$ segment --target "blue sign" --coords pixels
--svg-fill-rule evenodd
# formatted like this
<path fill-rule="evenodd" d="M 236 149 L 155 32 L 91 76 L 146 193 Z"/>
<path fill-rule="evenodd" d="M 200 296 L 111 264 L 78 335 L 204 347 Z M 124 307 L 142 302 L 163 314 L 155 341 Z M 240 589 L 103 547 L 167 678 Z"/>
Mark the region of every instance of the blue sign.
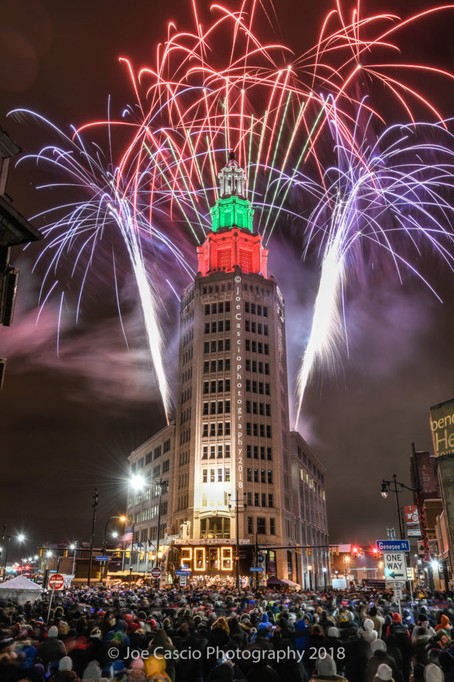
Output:
<path fill-rule="evenodd" d="M 188 576 L 191 574 L 191 570 L 189 569 L 179 569 L 175 571 L 175 574 L 178 576 Z"/>
<path fill-rule="evenodd" d="M 101 556 L 97 556 L 96 555 L 95 560 L 100 562 L 107 561 L 108 561 L 110 557 L 108 556 L 104 556 L 105 555 Z"/>
<path fill-rule="evenodd" d="M 264 570 L 263 567 L 250 567 L 249 571 L 252 572 L 260 572 Z"/>
<path fill-rule="evenodd" d="M 381 551 L 402 552 L 410 552 L 410 544 L 408 540 L 377 540 L 376 543 L 377 548 Z"/>

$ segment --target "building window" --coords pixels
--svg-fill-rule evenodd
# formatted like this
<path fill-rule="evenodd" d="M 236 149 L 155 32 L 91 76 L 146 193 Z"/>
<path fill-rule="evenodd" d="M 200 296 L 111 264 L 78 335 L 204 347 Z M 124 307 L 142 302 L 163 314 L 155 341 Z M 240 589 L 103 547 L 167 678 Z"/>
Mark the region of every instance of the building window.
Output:
<path fill-rule="evenodd" d="M 253 469 L 249 468 L 247 470 L 247 482 L 252 482 L 252 470 Z"/>
<path fill-rule="evenodd" d="M 268 470 L 267 475 L 267 480 L 268 484 L 272 484 L 273 482 L 273 474 L 272 470 Z"/>
<path fill-rule="evenodd" d="M 164 442 L 163 447 L 163 452 L 165 453 L 169 451 L 170 449 L 170 439 L 168 439 Z"/>
<path fill-rule="evenodd" d="M 208 423 L 204 423 L 203 426 L 202 433 L 202 437 L 208 437 Z"/>
<path fill-rule="evenodd" d="M 216 446 L 218 447 L 217 457 L 220 458 L 224 457 L 223 456 L 223 446 L 221 445 Z"/>
<path fill-rule="evenodd" d="M 255 493 L 254 494 L 254 506 L 258 507 L 259 506 L 259 493 L 257 492 Z"/>
<path fill-rule="evenodd" d="M 266 519 L 263 517 L 257 517 L 256 521 L 257 527 L 257 533 L 260 534 L 266 534 Z"/>
<path fill-rule="evenodd" d="M 258 483 L 259 482 L 259 478 L 258 469 L 254 469 L 254 482 Z"/>
<path fill-rule="evenodd" d="M 247 519 L 247 533 L 249 534 L 253 534 L 253 517 L 248 516 Z"/>
<path fill-rule="evenodd" d="M 276 534 L 275 525 L 275 518 L 273 517 L 269 519 L 270 527 L 270 535 L 274 535 Z"/>
<path fill-rule="evenodd" d="M 202 459 L 207 459 L 208 457 L 208 446 L 206 445 L 204 445 L 202 449 Z"/>
<path fill-rule="evenodd" d="M 210 482 L 215 482 L 215 471 L 214 469 L 210 469 Z"/>
<path fill-rule="evenodd" d="M 210 448 L 210 459 L 214 459 L 215 457 L 215 445 L 211 445 Z"/>
<path fill-rule="evenodd" d="M 218 472 L 217 477 L 218 482 L 222 482 L 223 478 L 223 470 L 222 468 L 218 468 Z"/>
<path fill-rule="evenodd" d="M 261 470 L 261 475 L 260 482 L 262 483 L 266 483 L 266 474 L 264 469 Z"/>
<path fill-rule="evenodd" d="M 207 483 L 207 469 L 203 469 L 202 476 L 202 481 L 203 483 Z"/>
<path fill-rule="evenodd" d="M 269 493 L 268 496 L 268 505 L 271 509 L 274 505 L 273 500 L 273 493 Z"/>
<path fill-rule="evenodd" d="M 230 469 L 229 467 L 225 469 L 225 480 L 226 482 L 230 482 Z"/>
<path fill-rule="evenodd" d="M 225 458 L 230 458 L 230 444 L 225 444 Z"/>

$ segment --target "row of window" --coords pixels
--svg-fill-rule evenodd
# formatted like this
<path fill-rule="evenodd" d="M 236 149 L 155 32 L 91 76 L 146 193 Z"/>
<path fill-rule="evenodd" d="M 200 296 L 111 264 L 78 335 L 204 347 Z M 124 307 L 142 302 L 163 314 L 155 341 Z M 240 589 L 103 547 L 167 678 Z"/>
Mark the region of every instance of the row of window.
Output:
<path fill-rule="evenodd" d="M 222 292 L 227 291 L 231 291 L 232 289 L 232 283 L 227 283 L 227 284 L 208 286 L 203 286 L 202 291 L 203 294 L 209 294 Z"/>
<path fill-rule="evenodd" d="M 246 444 L 246 457 L 250 459 L 258 459 L 263 460 L 272 461 L 272 448 L 268 447 Z"/>
<path fill-rule="evenodd" d="M 245 339 L 245 348 L 246 352 L 256 352 L 260 354 L 269 355 L 269 344 L 249 339 Z"/>
<path fill-rule="evenodd" d="M 255 532 L 258 534 L 267 534 L 267 529 L 266 518 L 262 517 L 256 517 L 256 526 L 254 530 L 254 517 L 247 516 L 247 534 L 254 534 Z M 275 535 L 276 531 L 275 518 L 269 518 L 269 535 Z"/>
<path fill-rule="evenodd" d="M 180 432 L 180 445 L 190 442 L 191 436 L 191 429 L 190 427 Z"/>
<path fill-rule="evenodd" d="M 182 391 L 181 396 L 181 404 L 191 399 L 192 397 L 192 386 L 189 386 L 188 388 Z"/>
<path fill-rule="evenodd" d="M 268 324 L 257 323 L 246 318 L 245 323 L 245 331 L 253 333 L 262 334 L 268 336 Z"/>
<path fill-rule="evenodd" d="M 204 323 L 204 333 L 207 334 L 212 333 L 216 333 L 229 332 L 231 329 L 231 322 L 229 318 L 228 319 L 209 322 Z"/>
<path fill-rule="evenodd" d="M 191 379 L 192 377 L 193 370 L 192 369 L 192 364 L 189 368 L 183 371 L 181 376 L 182 380 L 182 383 L 185 383 Z"/>
<path fill-rule="evenodd" d="M 227 313 L 230 312 L 231 306 L 230 301 L 222 301 L 217 303 L 207 304 L 204 305 L 204 315 L 215 314 L 221 314 L 225 312 Z"/>
<path fill-rule="evenodd" d="M 264 507 L 274 507 L 273 493 L 257 493 L 247 492 L 247 506 Z"/>
<path fill-rule="evenodd" d="M 220 482 L 230 482 L 230 468 L 220 468 L 216 469 L 203 469 L 202 474 L 202 482 L 204 483 L 211 482 L 209 483 Z"/>
<path fill-rule="evenodd" d="M 272 430 L 270 424 L 261 424 L 246 422 L 246 435 L 251 436 L 263 438 L 272 438 Z"/>
<path fill-rule="evenodd" d="M 230 358 L 222 358 L 217 360 L 205 361 L 203 367 L 203 371 L 205 375 L 210 372 L 214 373 L 217 372 L 230 371 L 231 367 L 231 363 Z"/>
<path fill-rule="evenodd" d="M 263 306 L 259 304 L 256 305 L 255 303 L 246 301 L 244 306 L 245 312 L 246 313 L 256 314 L 260 316 L 268 317 L 268 308 L 267 306 Z"/>
<path fill-rule="evenodd" d="M 266 382 L 258 382 L 255 380 L 246 379 L 245 384 L 246 393 L 247 392 L 257 393 L 263 395 L 270 395 L 270 384 Z"/>
<path fill-rule="evenodd" d="M 204 354 L 211 353 L 227 351 L 230 351 L 231 345 L 230 337 L 225 339 L 219 339 L 211 341 L 204 341 Z"/>
<path fill-rule="evenodd" d="M 245 363 L 246 371 L 250 371 L 254 373 L 257 373 L 269 375 L 270 373 L 270 368 L 269 363 L 264 363 L 261 361 L 257 362 L 256 360 L 251 360 L 247 358 Z"/>
<path fill-rule="evenodd" d="M 262 416 L 271 416 L 271 405 L 267 403 L 253 401 L 247 400 L 246 403 L 246 413 L 251 414 L 257 415 L 258 414 Z"/>
<path fill-rule="evenodd" d="M 224 422 L 220 421 L 218 422 L 204 423 L 202 427 L 202 437 L 206 437 L 225 436 L 230 436 L 231 430 L 231 426 L 230 421 Z"/>
<path fill-rule="evenodd" d="M 183 343 L 183 347 L 187 345 L 189 342 L 193 340 L 194 333 L 193 328 L 190 328 L 183 336 L 183 340 L 182 338 Z"/>
<path fill-rule="evenodd" d="M 192 345 L 189 349 L 183 352 L 183 365 L 185 365 L 192 360 L 193 356 L 193 347 Z"/>
<path fill-rule="evenodd" d="M 203 393 L 206 394 L 211 393 L 215 393 L 230 392 L 231 388 L 231 383 L 230 379 L 221 380 L 204 381 L 203 386 Z"/>
<path fill-rule="evenodd" d="M 204 445 L 202 449 L 202 459 L 215 459 L 217 453 L 217 458 L 230 458 L 231 449 L 229 443 L 224 444 L 209 445 Z"/>
<path fill-rule="evenodd" d="M 178 489 L 185 488 L 188 486 L 189 480 L 189 472 L 184 472 L 178 475 L 178 483 L 177 487 Z"/>
<path fill-rule="evenodd" d="M 179 466 L 182 466 L 189 463 L 190 459 L 190 455 L 189 451 L 179 452 Z"/>
<path fill-rule="evenodd" d="M 273 471 L 270 469 L 266 470 L 261 468 L 260 473 L 258 469 L 247 468 L 247 482 L 263 483 L 272 484 L 273 482 Z"/>
<path fill-rule="evenodd" d="M 203 402 L 203 416 L 221 414 L 230 414 L 231 408 L 231 401 L 227 400 L 223 401 L 219 401 Z"/>
<path fill-rule="evenodd" d="M 184 424 L 185 422 L 190 420 L 192 411 L 191 408 L 191 406 L 190 406 L 184 410 L 182 410 L 180 420 L 180 424 Z"/>

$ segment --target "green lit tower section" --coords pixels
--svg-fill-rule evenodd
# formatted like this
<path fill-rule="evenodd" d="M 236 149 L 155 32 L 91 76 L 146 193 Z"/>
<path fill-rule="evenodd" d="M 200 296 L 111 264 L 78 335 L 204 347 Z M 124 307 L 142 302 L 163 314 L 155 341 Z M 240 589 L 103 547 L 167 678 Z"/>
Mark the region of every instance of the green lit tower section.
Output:
<path fill-rule="evenodd" d="M 252 235 L 253 231 L 253 218 L 254 210 L 251 204 L 245 197 L 245 173 L 243 169 L 239 167 L 233 152 L 231 152 L 227 165 L 222 169 L 218 175 L 220 183 L 220 197 L 211 209 L 212 227 L 213 232 L 217 232 L 224 229 L 229 229 L 236 227 L 243 229 L 247 229 Z"/>

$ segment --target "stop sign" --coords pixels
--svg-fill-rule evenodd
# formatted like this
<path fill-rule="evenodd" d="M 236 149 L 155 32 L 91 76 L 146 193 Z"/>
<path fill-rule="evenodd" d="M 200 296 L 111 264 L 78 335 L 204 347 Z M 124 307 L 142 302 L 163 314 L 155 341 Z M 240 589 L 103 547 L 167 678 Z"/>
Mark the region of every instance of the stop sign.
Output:
<path fill-rule="evenodd" d="M 64 586 L 64 577 L 62 574 L 56 573 L 50 575 L 48 581 L 48 587 L 52 589 L 53 590 L 62 590 Z"/>
<path fill-rule="evenodd" d="M 161 573 L 161 569 L 158 567 L 154 567 L 151 571 L 151 576 L 156 579 L 160 577 Z"/>

